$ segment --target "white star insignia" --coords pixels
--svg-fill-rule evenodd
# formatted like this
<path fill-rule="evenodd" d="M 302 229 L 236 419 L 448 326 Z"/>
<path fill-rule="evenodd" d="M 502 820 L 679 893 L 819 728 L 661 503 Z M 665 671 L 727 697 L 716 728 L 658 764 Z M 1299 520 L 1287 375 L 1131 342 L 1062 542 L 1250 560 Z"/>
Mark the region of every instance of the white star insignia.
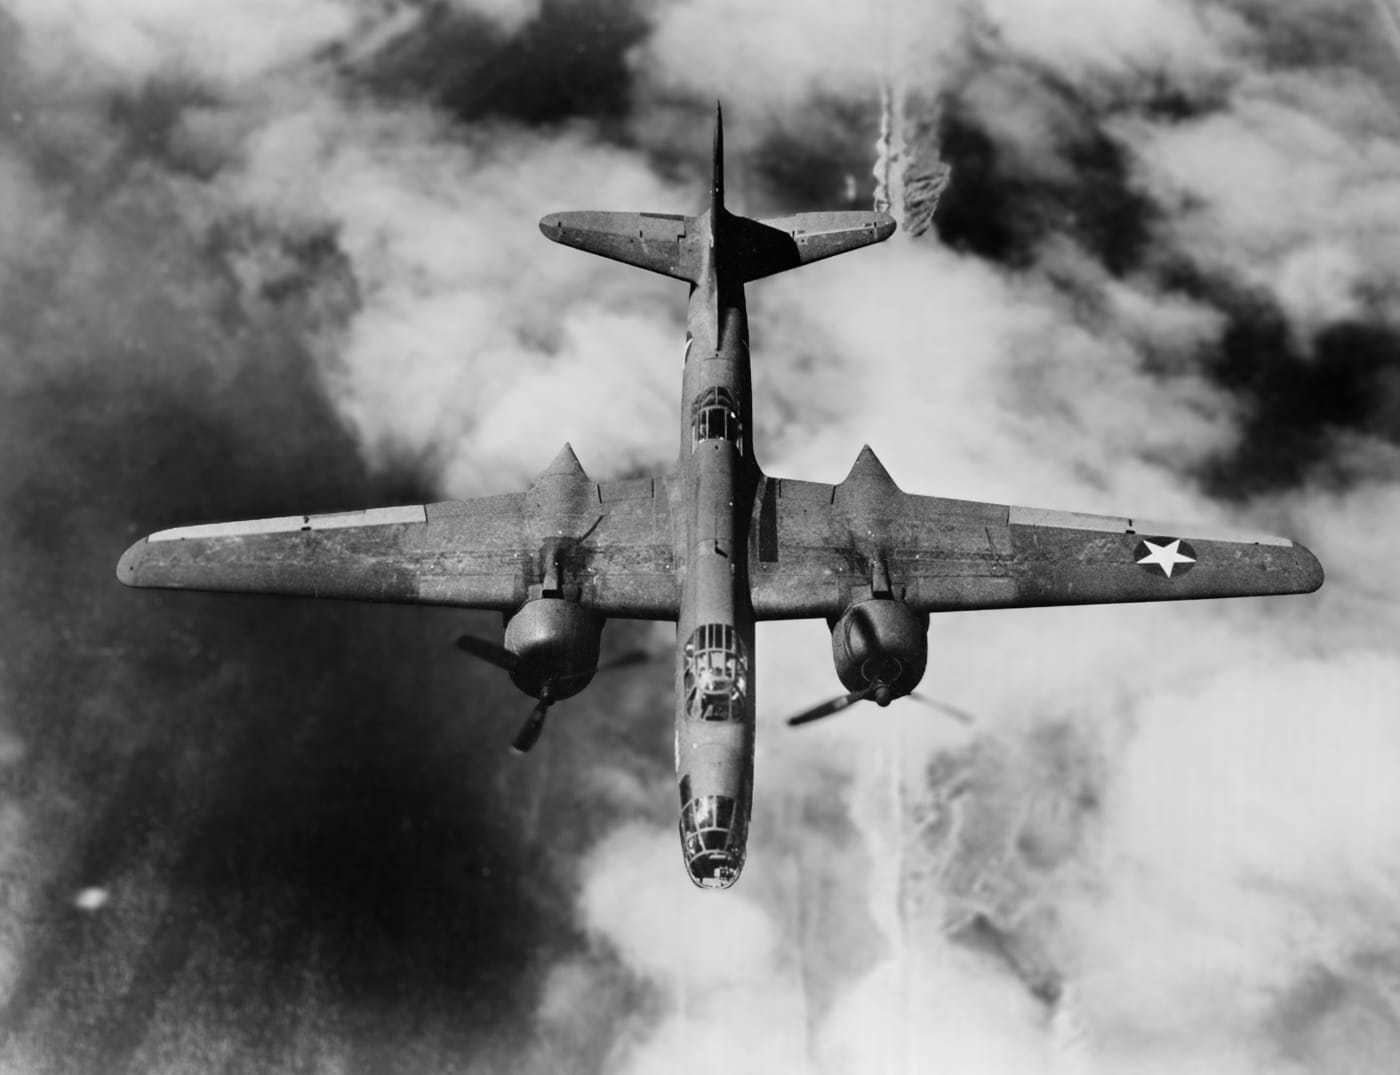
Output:
<path fill-rule="evenodd" d="M 1154 565 L 1160 568 L 1166 577 L 1171 578 L 1176 565 L 1196 563 L 1195 557 L 1180 552 L 1181 539 L 1176 539 L 1161 545 L 1145 539 L 1141 543 L 1150 551 L 1135 562 L 1140 565 Z"/>

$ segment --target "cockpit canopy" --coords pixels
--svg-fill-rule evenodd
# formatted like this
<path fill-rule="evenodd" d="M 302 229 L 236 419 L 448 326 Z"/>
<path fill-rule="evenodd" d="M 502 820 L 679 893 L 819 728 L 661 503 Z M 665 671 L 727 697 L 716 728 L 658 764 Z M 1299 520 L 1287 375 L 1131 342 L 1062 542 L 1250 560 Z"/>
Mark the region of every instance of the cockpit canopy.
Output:
<path fill-rule="evenodd" d="M 696 449 L 702 440 L 721 439 L 730 441 L 742 455 L 743 450 L 742 427 L 734 399 L 728 388 L 714 386 L 699 395 L 692 406 L 692 452 Z"/>
<path fill-rule="evenodd" d="M 700 626 L 692 633 L 683 650 L 685 704 L 688 717 L 711 721 L 738 721 L 744 719 L 747 687 L 747 660 L 742 643 L 733 627 L 726 624 L 706 624 Z"/>

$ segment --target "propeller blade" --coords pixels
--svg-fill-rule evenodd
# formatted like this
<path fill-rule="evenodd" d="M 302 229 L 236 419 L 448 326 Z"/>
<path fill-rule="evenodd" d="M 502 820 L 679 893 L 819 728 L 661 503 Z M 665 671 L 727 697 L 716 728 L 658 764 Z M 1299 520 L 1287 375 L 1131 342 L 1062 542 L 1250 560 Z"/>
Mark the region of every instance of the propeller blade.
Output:
<path fill-rule="evenodd" d="M 511 749 L 516 753 L 523 755 L 531 750 L 538 741 L 543 730 L 547 713 L 552 702 L 542 699 L 535 707 L 530 715 L 521 727 L 513 741 Z"/>
<path fill-rule="evenodd" d="M 510 672 L 516 667 L 516 657 L 502 646 L 471 635 L 463 635 L 457 639 L 456 645 L 460 649 L 469 654 Z"/>
<path fill-rule="evenodd" d="M 929 707 L 937 709 L 953 719 L 965 725 L 971 725 L 975 723 L 975 717 L 969 712 L 963 709 L 927 696 L 921 693 L 910 693 L 909 697 Z"/>
<path fill-rule="evenodd" d="M 602 673 L 649 662 L 654 658 L 648 650 L 636 649 L 611 658 L 599 664 L 596 671 Z"/>
<path fill-rule="evenodd" d="M 853 704 L 870 697 L 874 689 L 868 688 L 865 690 L 839 696 L 788 719 L 788 726 L 796 726 L 814 721 L 837 713 Z"/>

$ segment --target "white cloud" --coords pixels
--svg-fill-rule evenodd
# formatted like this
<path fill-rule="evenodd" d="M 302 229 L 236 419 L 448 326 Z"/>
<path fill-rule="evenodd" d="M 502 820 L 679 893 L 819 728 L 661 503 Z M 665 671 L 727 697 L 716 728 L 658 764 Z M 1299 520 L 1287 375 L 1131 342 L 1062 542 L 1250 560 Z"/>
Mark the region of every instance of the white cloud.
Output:
<path fill-rule="evenodd" d="M 1389 207 L 1400 195 L 1395 175 L 1400 162 L 1400 132 L 1373 130 L 1374 90 L 1362 84 L 1335 85 L 1320 79 L 1310 85 L 1295 77 L 1279 84 L 1263 78 L 1241 88 L 1227 109 L 1172 126 L 1139 122 L 1121 125 L 1120 131 L 1137 152 L 1146 185 L 1171 212 L 1163 233 L 1203 265 L 1269 293 L 1304 333 L 1330 321 L 1358 316 L 1379 291 L 1392 292 L 1400 275 L 1400 243 Z"/>
<path fill-rule="evenodd" d="M 26 34 L 27 58 L 46 69 L 45 73 L 78 80 L 135 84 L 159 75 L 180 75 L 231 87 L 263 77 L 292 62 L 303 61 L 317 49 L 343 37 L 354 27 L 353 7 L 339 0 L 251 0 L 234 4 L 207 5 L 183 0 L 127 0 L 119 5 L 96 0 L 11 0 L 9 6 Z"/>
<path fill-rule="evenodd" d="M 979 7 L 1004 43 L 1015 52 L 1044 65 L 1092 90 L 1096 79 L 1140 79 L 1156 77 L 1179 85 L 1217 74 L 1232 64 L 1231 48 L 1245 35 L 1243 25 L 1222 5 L 1201 5 L 1179 0 L 980 0 Z"/>

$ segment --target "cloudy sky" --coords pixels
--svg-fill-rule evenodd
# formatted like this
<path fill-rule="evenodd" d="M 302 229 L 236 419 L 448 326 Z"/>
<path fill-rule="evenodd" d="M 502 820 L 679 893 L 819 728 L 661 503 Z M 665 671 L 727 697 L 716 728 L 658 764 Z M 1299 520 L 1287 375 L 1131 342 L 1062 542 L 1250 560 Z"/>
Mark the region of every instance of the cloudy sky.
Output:
<path fill-rule="evenodd" d="M 1390 545 L 1400 528 L 1400 21 L 1384 0 L 975 0 L 941 5 L 679 0 L 248 0 L 0 0 L 0 1072 L 693 1072 L 1388 1073 L 1400 1048 L 1400 590 Z M 769 625 L 760 632 L 758 794 L 748 869 L 722 896 L 692 890 L 676 848 L 669 662 L 604 678 L 564 706 L 528 761 L 504 749 L 530 703 L 451 646 L 457 633 L 499 631 L 497 617 L 440 610 L 125 591 L 113 579 L 115 558 L 138 535 L 172 525 L 515 490 L 570 440 L 595 478 L 664 469 L 675 453 L 684 288 L 546 243 L 535 221 L 560 208 L 694 211 L 704 189 L 714 99 L 726 103 L 730 203 L 751 215 L 870 205 L 882 86 L 895 94 L 915 151 L 953 166 L 933 229 L 751 288 L 758 457 L 771 474 L 836 482 L 868 440 L 905 490 L 998 502 L 1251 525 L 1304 540 L 1329 570 L 1317 596 L 1244 602 L 953 615 L 934 619 L 925 691 L 978 714 L 970 729 L 910 701 L 789 732 L 782 717 L 838 691 L 823 624 Z M 604 652 L 673 644 L 664 627 L 612 624 Z"/>

